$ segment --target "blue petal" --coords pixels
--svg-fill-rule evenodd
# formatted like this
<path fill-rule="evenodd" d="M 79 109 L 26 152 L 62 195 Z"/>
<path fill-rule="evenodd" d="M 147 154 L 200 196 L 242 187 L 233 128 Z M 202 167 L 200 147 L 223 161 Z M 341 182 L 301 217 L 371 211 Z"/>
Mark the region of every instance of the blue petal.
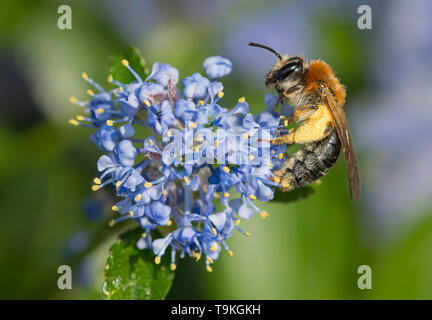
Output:
<path fill-rule="evenodd" d="M 216 79 L 227 75 L 231 72 L 232 69 L 232 65 L 231 61 L 223 57 L 219 56 L 213 56 L 206 59 L 205 59 L 202 66 L 208 76 L 212 79 Z"/>
<path fill-rule="evenodd" d="M 138 154 L 136 149 L 133 145 L 131 141 L 127 140 L 123 140 L 115 147 L 113 151 L 115 158 L 117 162 L 124 166 L 129 166 L 129 167 L 133 166 L 135 158 Z"/>
<path fill-rule="evenodd" d="M 146 79 L 146 81 L 151 79 L 156 81 L 158 83 L 167 88 L 170 80 L 174 86 L 178 83 L 179 75 L 179 74 L 178 70 L 167 63 L 161 63 L 157 62 L 153 65 L 151 73 Z"/>
<path fill-rule="evenodd" d="M 98 160 L 97 163 L 97 167 L 99 172 L 101 172 L 109 168 L 111 168 L 115 167 L 115 165 L 111 159 L 111 158 L 106 155 L 102 155 Z"/>
<path fill-rule="evenodd" d="M 154 240 L 152 246 L 154 254 L 158 256 L 162 256 L 165 252 L 166 248 L 170 245 L 171 242 L 173 237 L 172 233 L 170 233 L 164 238 Z"/>

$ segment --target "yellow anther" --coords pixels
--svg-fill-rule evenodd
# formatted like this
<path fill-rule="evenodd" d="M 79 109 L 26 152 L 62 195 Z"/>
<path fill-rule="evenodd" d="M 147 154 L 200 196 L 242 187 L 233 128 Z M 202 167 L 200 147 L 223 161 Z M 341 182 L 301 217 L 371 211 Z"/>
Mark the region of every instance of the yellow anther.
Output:
<path fill-rule="evenodd" d="M 163 189 L 163 193 L 162 191 L 163 195 L 167 195 L 167 193 L 166 189 Z"/>
<path fill-rule="evenodd" d="M 151 182 L 147 182 L 144 184 L 145 188 L 149 188 L 153 185 L 152 184 Z"/>
<path fill-rule="evenodd" d="M 141 236 L 141 238 L 144 238 L 148 235 L 146 233 L 142 233 Z"/>
<path fill-rule="evenodd" d="M 172 136 L 172 133 L 169 129 L 167 132 L 167 136 L 170 137 Z"/>
<path fill-rule="evenodd" d="M 222 98 L 224 96 L 224 92 L 222 91 L 220 92 L 216 95 L 220 98 Z"/>
<path fill-rule="evenodd" d="M 189 185 L 190 181 L 188 177 L 184 177 L 184 180 L 187 185 L 188 183 Z"/>
<path fill-rule="evenodd" d="M 204 105 L 204 101 L 203 100 L 199 100 L 198 103 L 200 105 Z"/>
<path fill-rule="evenodd" d="M 224 172 L 229 173 L 230 171 L 229 167 L 225 166 L 222 168 Z"/>
<path fill-rule="evenodd" d="M 253 155 L 249 155 L 248 158 L 250 160 L 254 160 L 254 156 Z"/>
<path fill-rule="evenodd" d="M 280 119 L 286 119 L 286 116 L 282 115 L 280 115 Z"/>
<path fill-rule="evenodd" d="M 171 226 L 172 225 L 172 221 L 170 219 L 167 224 L 167 226 Z"/>
<path fill-rule="evenodd" d="M 121 93 L 123 91 L 123 87 L 119 87 L 117 90 L 118 93 Z"/>
<path fill-rule="evenodd" d="M 85 118 L 83 116 L 79 115 L 75 117 L 77 118 L 76 119 L 80 121 L 83 121 Z"/>
<path fill-rule="evenodd" d="M 288 126 L 289 123 L 288 120 L 284 120 L 284 125 L 285 127 Z"/>
<path fill-rule="evenodd" d="M 109 83 L 113 82 L 113 77 L 110 73 L 107 78 L 107 80 Z"/>
<path fill-rule="evenodd" d="M 142 195 L 141 194 L 138 194 L 137 196 L 136 194 L 135 201 L 140 201 L 142 199 Z"/>
<path fill-rule="evenodd" d="M 268 212 L 264 210 L 261 212 L 261 213 L 265 215 L 267 218 L 269 216 Z"/>
<path fill-rule="evenodd" d="M 196 152 L 200 151 L 199 150 L 199 146 L 195 146 L 194 148 L 193 146 L 193 151 Z"/>
<path fill-rule="evenodd" d="M 143 102 L 145 105 L 149 107 L 151 104 L 149 100 L 145 99 L 144 98 Z"/>
<path fill-rule="evenodd" d="M 103 108 L 99 108 L 95 111 L 99 114 L 100 114 L 104 113 L 104 109 Z"/>
<path fill-rule="evenodd" d="M 88 95 L 93 96 L 94 94 L 94 92 L 90 89 L 89 89 L 86 91 Z"/>
<path fill-rule="evenodd" d="M 129 64 L 128 60 L 124 59 L 123 58 L 122 63 L 124 66 L 128 66 Z"/>
<path fill-rule="evenodd" d="M 223 196 L 225 197 L 223 198 L 228 198 L 230 195 L 230 193 L 226 192 L 224 192 Z"/>
<path fill-rule="evenodd" d="M 111 208 L 112 211 L 117 211 L 120 209 L 115 205 L 114 204 Z"/>
<path fill-rule="evenodd" d="M 241 103 L 245 102 L 245 97 L 241 97 L 241 99 L 240 97 L 238 101 Z"/>
<path fill-rule="evenodd" d="M 233 252 L 230 250 L 229 249 L 228 254 L 229 256 L 233 256 Z"/>
<path fill-rule="evenodd" d="M 235 225 L 238 226 L 240 223 L 240 219 L 238 219 L 235 221 Z"/>
<path fill-rule="evenodd" d="M 282 160 L 283 156 L 283 153 L 279 153 L 277 156 L 279 160 Z"/>
<path fill-rule="evenodd" d="M 117 189 L 118 188 L 121 186 L 121 183 L 122 185 L 121 181 L 117 181 L 115 185 Z"/>
<path fill-rule="evenodd" d="M 97 191 L 99 189 L 99 185 L 93 185 L 92 188 L 93 191 Z"/>
<path fill-rule="evenodd" d="M 156 256 L 155 258 L 155 262 L 156 264 L 160 264 L 161 260 L 159 256 Z"/>
<path fill-rule="evenodd" d="M 154 145 L 153 139 L 152 141 L 150 138 L 149 143 L 150 145 Z"/>
<path fill-rule="evenodd" d="M 214 264 L 214 260 L 212 258 L 208 257 L 207 258 L 208 262 L 212 264 L 213 262 Z"/>
<path fill-rule="evenodd" d="M 281 179 L 278 177 L 273 177 L 272 180 L 273 181 L 277 183 L 280 183 Z"/>
<path fill-rule="evenodd" d="M 272 163 L 268 163 L 267 166 L 269 167 L 273 167 L 273 164 Z"/>
<path fill-rule="evenodd" d="M 262 212 L 259 214 L 262 219 L 264 219 L 268 216 L 263 212 Z"/>
<path fill-rule="evenodd" d="M 129 211 L 128 213 L 131 218 L 133 215 L 133 211 Z"/>
<path fill-rule="evenodd" d="M 109 221 L 108 225 L 111 227 L 113 227 L 115 224 L 115 220 L 113 219 Z"/>
<path fill-rule="evenodd" d="M 212 228 L 212 231 L 215 236 L 217 234 L 217 230 L 214 228 Z"/>
<path fill-rule="evenodd" d="M 218 194 L 214 194 L 214 198 L 218 200 L 220 199 L 220 195 Z"/>
<path fill-rule="evenodd" d="M 210 249 L 212 251 L 217 251 L 218 247 L 217 243 L 213 243 L 213 244 Z"/>
<path fill-rule="evenodd" d="M 78 121 L 74 119 L 70 119 L 68 122 L 72 125 L 77 126 L 79 125 Z"/>
<path fill-rule="evenodd" d="M 70 103 L 74 103 L 73 104 L 77 102 L 77 99 L 76 98 L 72 96 L 72 97 L 69 98 Z"/>
<path fill-rule="evenodd" d="M 249 136 L 248 133 L 244 133 L 242 136 L 243 139 L 248 139 Z"/>
<path fill-rule="evenodd" d="M 88 78 L 88 77 L 87 73 L 83 72 L 82 74 L 82 78 L 85 80 L 89 79 Z"/>
<path fill-rule="evenodd" d="M 217 147 L 218 145 L 218 141 L 216 141 L 218 140 L 214 141 L 214 146 Z"/>
<path fill-rule="evenodd" d="M 107 120 L 106 123 L 108 126 L 113 126 L 114 122 L 111 120 Z"/>
<path fill-rule="evenodd" d="M 246 232 L 245 231 L 245 236 L 249 237 L 251 234 L 252 233 Z"/>
<path fill-rule="evenodd" d="M 250 194 L 249 197 L 251 200 L 256 200 L 256 196 L 252 194 Z"/>
<path fill-rule="evenodd" d="M 172 271 L 176 270 L 176 264 L 171 263 L 170 266 L 170 270 Z"/>
<path fill-rule="evenodd" d="M 206 269 L 208 272 L 212 272 L 213 270 L 211 266 L 206 266 Z"/>
<path fill-rule="evenodd" d="M 197 126 L 197 125 L 193 120 L 192 122 L 191 120 L 190 125 L 192 128 L 196 128 Z"/>
<path fill-rule="evenodd" d="M 95 179 L 93 180 L 95 184 L 99 185 L 100 183 L 101 185 L 101 180 L 100 179 L 96 177 L 97 178 L 93 178 Z"/>

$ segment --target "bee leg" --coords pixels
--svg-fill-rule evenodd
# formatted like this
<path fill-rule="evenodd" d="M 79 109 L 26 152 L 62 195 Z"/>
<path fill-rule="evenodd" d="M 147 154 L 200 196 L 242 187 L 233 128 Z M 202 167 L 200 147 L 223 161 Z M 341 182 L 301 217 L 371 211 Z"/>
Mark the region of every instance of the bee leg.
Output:
<path fill-rule="evenodd" d="M 280 94 L 278 98 L 274 107 L 273 108 L 274 111 L 282 101 L 284 97 L 283 94 Z"/>
<path fill-rule="evenodd" d="M 276 145 L 287 144 L 291 144 L 295 143 L 295 139 L 294 132 L 290 132 L 290 133 L 275 138 L 271 140 L 271 143 Z"/>
<path fill-rule="evenodd" d="M 318 106 L 313 104 L 308 104 L 310 105 L 306 105 L 299 107 L 296 109 L 291 117 L 292 117 L 294 121 L 298 122 L 306 120 L 312 116 L 318 109 Z"/>

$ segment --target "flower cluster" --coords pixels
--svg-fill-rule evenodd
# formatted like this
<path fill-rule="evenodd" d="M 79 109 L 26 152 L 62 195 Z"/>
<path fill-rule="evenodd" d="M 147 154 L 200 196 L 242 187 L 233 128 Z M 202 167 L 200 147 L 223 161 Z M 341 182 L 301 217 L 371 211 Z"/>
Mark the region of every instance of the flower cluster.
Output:
<path fill-rule="evenodd" d="M 127 219 L 134 219 L 143 229 L 142 237 L 136 244 L 141 249 L 152 249 L 155 255 L 155 262 L 159 263 L 166 251 L 170 248 L 171 270 L 176 269 L 176 257 L 188 255 L 197 259 L 204 255 L 207 270 L 212 271 L 210 264 L 217 259 L 222 249 L 233 255 L 226 242 L 235 229 L 248 237 L 249 233 L 239 227 L 240 218 L 250 219 L 255 212 L 263 218 L 269 215 L 255 204 L 255 200 L 270 201 L 279 182 L 272 172 L 282 164 L 286 146 L 275 146 L 268 142 L 282 129 L 281 116 L 272 111 L 278 97 L 266 95 L 266 109 L 254 117 L 249 111 L 249 105 L 242 96 L 231 110 L 221 106 L 220 102 L 224 95 L 222 83 L 217 80 L 230 73 L 233 66 L 228 59 L 218 56 L 206 58 L 202 65 L 207 77 L 197 72 L 179 81 L 179 70 L 166 63 L 155 63 L 148 77 L 144 79 L 130 66 L 127 60 L 121 61 L 137 80 L 130 83 L 121 83 L 109 75 L 108 81 L 117 87 L 107 91 L 84 73 L 82 78 L 98 91 L 87 90 L 92 99 L 86 103 L 71 97 L 71 102 L 81 106 L 86 114 L 70 120 L 70 124 L 95 128 L 89 139 L 106 153 L 98 159 L 97 168 L 101 175 L 94 179 L 93 191 L 112 184 L 121 200 L 111 207 L 121 215 L 112 224 Z M 134 136 L 138 126 L 150 127 L 154 134 L 143 139 Z M 153 239 L 150 231 L 161 226 L 169 226 L 163 238 Z"/>

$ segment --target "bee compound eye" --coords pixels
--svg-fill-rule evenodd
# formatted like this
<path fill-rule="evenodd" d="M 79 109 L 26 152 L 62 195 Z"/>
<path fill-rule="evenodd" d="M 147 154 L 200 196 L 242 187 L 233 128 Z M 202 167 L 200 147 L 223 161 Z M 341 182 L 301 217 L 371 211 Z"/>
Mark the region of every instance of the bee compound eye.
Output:
<path fill-rule="evenodd" d="M 279 80 L 283 80 L 287 78 L 290 75 L 297 72 L 301 71 L 302 66 L 301 65 L 299 62 L 290 62 L 282 67 L 282 68 L 278 70 L 275 76 L 276 79 Z"/>

